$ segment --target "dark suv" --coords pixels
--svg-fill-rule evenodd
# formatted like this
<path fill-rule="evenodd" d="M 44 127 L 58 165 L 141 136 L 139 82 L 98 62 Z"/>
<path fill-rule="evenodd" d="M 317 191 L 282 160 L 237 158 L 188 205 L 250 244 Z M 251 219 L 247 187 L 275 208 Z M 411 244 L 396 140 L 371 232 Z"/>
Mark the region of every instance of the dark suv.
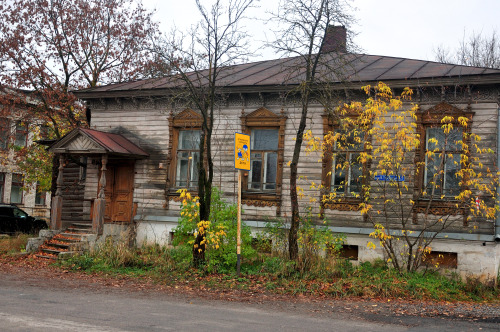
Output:
<path fill-rule="evenodd" d="M 0 203 L 0 233 L 14 234 L 15 233 L 37 233 L 39 230 L 47 228 L 47 223 L 43 220 L 37 219 L 29 215 L 24 211 L 19 208 L 15 205 L 11 204 L 4 204 Z"/>

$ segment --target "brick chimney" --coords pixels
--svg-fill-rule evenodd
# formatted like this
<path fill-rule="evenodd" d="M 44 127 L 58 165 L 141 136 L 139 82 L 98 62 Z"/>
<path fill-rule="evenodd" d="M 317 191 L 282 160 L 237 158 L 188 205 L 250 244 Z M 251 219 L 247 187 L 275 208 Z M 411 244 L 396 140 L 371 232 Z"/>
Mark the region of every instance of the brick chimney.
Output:
<path fill-rule="evenodd" d="M 346 52 L 346 48 L 347 32 L 345 26 L 328 26 L 320 51 L 320 53 L 325 53 L 334 51 L 337 52 Z"/>

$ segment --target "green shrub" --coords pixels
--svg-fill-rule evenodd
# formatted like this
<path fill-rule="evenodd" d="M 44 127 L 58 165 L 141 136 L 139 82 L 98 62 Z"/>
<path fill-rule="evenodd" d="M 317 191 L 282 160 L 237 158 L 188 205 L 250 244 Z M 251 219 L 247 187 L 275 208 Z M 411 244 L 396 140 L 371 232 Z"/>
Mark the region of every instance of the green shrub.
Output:
<path fill-rule="evenodd" d="M 235 270 L 237 258 L 236 249 L 237 225 L 237 206 L 226 202 L 221 198 L 221 193 L 217 188 L 213 188 L 212 192 L 211 213 L 209 222 L 199 220 L 199 204 L 196 197 L 191 197 L 187 192 L 181 192 L 181 198 L 183 198 L 183 205 L 181 211 L 181 218 L 178 225 L 175 230 L 175 237 L 173 243 L 177 248 L 176 257 L 177 261 L 184 262 L 192 259 L 192 251 L 194 249 L 194 239 L 198 231 L 202 230 L 205 234 L 206 248 L 206 261 L 205 268 L 207 272 L 214 272 L 227 273 Z M 242 221 L 241 230 L 241 252 L 242 260 L 246 260 L 250 261 L 256 257 L 256 251 L 252 246 L 252 239 L 250 229 Z"/>

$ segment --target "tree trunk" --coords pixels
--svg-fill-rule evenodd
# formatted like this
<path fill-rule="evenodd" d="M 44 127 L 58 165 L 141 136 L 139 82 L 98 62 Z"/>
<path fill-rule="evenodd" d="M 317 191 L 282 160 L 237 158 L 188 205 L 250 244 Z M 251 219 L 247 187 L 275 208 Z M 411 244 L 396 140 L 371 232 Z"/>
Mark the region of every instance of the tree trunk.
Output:
<path fill-rule="evenodd" d="M 308 106 L 307 99 L 302 106 L 302 111 L 300 123 L 296 134 L 296 138 L 292 161 L 290 167 L 290 194 L 292 214 L 289 235 L 289 256 L 291 260 L 298 260 L 298 231 L 300 223 L 300 218 L 297 189 L 297 181 L 298 173 L 297 171 L 298 165 L 306 122 Z M 308 99 L 308 95 L 302 97 Z"/>

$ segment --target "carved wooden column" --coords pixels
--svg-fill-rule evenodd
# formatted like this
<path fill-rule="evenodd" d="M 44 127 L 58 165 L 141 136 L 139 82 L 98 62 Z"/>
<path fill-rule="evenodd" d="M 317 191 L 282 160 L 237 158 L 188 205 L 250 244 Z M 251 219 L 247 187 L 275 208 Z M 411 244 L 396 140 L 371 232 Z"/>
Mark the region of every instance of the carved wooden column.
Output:
<path fill-rule="evenodd" d="M 58 174 L 56 182 L 57 189 L 55 195 L 52 199 L 51 206 L 51 215 L 50 228 L 53 230 L 62 230 L 62 205 L 63 199 L 62 194 L 63 178 L 64 160 L 64 156 L 61 154 L 59 157 L 59 161 Z"/>
<path fill-rule="evenodd" d="M 105 211 L 106 201 L 105 197 L 106 179 L 106 173 L 107 155 L 103 155 L 102 160 L 101 175 L 99 181 L 99 191 L 97 197 L 94 202 L 94 206 L 92 224 L 92 231 L 100 236 L 103 232 L 103 227 Z"/>

